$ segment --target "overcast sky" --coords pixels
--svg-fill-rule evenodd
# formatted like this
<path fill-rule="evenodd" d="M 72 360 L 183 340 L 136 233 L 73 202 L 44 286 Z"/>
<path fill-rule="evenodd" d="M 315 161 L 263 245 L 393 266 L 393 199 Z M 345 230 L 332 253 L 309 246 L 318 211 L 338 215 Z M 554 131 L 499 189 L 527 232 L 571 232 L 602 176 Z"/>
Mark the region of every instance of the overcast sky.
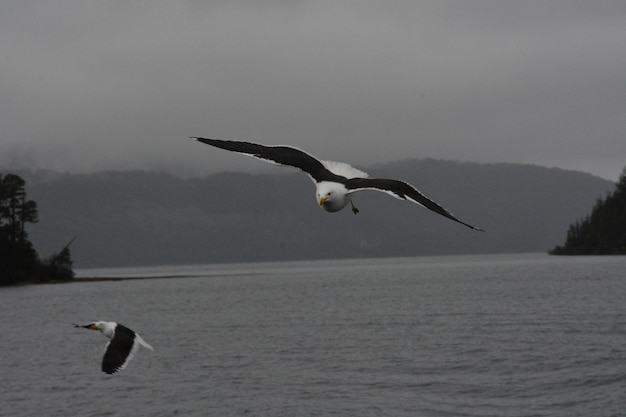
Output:
<path fill-rule="evenodd" d="M 615 181 L 626 164 L 626 2 L 594 0 L 392 1 L 287 0 L 213 1 L 43 1 L 4 0 L 0 4 L 0 168 L 43 168 L 75 172 L 109 169 L 163 169 L 178 175 L 202 175 L 222 170 L 257 170 L 265 164 L 187 139 L 192 135 L 297 146 L 323 159 L 342 161 L 361 166 L 409 158 L 432 158 L 482 162 L 517 162 L 584 171 Z"/>

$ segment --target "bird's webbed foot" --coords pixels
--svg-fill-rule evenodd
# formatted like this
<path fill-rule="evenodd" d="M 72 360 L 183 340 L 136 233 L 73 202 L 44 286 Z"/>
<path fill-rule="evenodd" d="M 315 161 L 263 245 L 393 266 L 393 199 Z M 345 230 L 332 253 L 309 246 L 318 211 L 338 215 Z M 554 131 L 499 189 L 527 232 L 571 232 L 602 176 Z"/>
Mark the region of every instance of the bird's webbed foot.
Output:
<path fill-rule="evenodd" d="M 350 201 L 351 205 L 352 212 L 356 215 L 359 211 L 354 205 L 352 202 L 353 201 Z"/>

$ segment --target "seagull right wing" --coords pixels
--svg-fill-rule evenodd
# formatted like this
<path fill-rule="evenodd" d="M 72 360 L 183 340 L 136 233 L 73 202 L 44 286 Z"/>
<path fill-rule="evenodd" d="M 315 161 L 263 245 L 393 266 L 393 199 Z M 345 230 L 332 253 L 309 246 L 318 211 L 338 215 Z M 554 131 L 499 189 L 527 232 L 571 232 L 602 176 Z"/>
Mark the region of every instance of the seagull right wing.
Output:
<path fill-rule="evenodd" d="M 345 179 L 333 173 L 320 161 L 302 150 L 288 146 L 268 146 L 249 142 L 191 137 L 203 143 L 227 150 L 240 153 L 260 159 L 275 164 L 295 167 L 307 173 L 315 182 L 326 181 L 339 181 Z"/>
<path fill-rule="evenodd" d="M 482 229 L 471 225 L 460 220 L 446 209 L 423 194 L 413 186 L 404 181 L 391 179 L 377 178 L 356 178 L 347 180 L 346 185 L 350 192 L 366 190 L 372 190 L 386 193 L 398 199 L 407 200 L 422 206 L 436 213 L 470 228 L 479 231 L 485 231 Z"/>

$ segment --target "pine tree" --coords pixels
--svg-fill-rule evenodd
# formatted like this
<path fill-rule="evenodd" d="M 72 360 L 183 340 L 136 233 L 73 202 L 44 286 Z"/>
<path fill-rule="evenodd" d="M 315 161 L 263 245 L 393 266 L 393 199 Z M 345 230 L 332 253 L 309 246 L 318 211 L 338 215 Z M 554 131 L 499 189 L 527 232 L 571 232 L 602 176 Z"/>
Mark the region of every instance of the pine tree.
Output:
<path fill-rule="evenodd" d="M 28 238 L 25 227 L 26 222 L 38 222 L 37 206 L 34 201 L 26 199 L 25 182 L 20 176 L 12 174 L 0 175 L 0 285 L 16 284 L 22 281 L 35 279 L 39 265 L 37 254 Z"/>

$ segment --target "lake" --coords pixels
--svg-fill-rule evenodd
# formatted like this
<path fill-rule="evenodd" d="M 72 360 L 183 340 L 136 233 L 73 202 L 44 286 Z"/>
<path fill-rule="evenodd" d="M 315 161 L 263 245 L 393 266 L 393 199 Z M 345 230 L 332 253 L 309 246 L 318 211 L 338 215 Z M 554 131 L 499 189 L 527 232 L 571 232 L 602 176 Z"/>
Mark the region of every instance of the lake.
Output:
<path fill-rule="evenodd" d="M 496 416 L 626 416 L 626 257 L 554 257 L 541 254 L 426 257 L 79 270 L 79 276 L 153 278 L 0 288 L 1 331 L 0 346 L 0 416 L 472 416 L 481 417 Z M 153 352 L 142 348 L 123 372 L 108 376 L 99 370 L 107 339 L 98 332 L 72 328 L 72 324 L 97 320 L 119 321 L 134 330 L 155 348 Z"/>

